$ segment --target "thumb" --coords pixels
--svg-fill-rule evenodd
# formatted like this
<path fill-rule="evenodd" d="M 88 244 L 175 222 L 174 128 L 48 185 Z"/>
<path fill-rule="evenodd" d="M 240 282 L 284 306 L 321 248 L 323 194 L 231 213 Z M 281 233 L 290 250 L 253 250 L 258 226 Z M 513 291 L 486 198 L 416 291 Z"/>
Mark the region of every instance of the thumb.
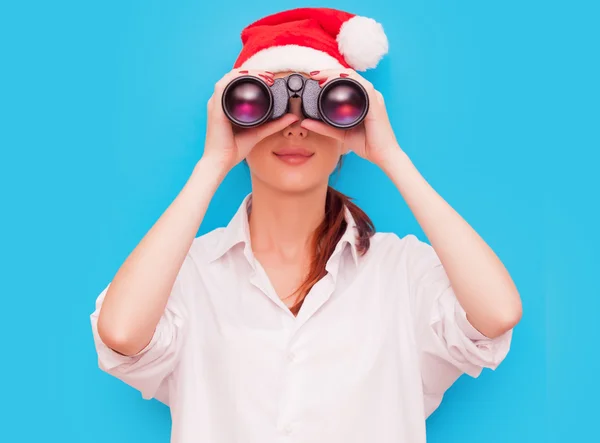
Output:
<path fill-rule="evenodd" d="M 258 143 L 265 138 L 279 131 L 281 131 L 288 126 L 299 120 L 299 117 L 293 114 L 289 113 L 282 116 L 282 117 L 264 124 L 258 127 L 251 131 L 246 132 L 244 135 L 250 138 L 249 142 L 253 145 Z"/>
<path fill-rule="evenodd" d="M 258 133 L 259 141 L 283 129 L 299 120 L 300 118 L 294 114 L 289 113 L 276 120 L 270 122 L 258 128 Z"/>
<path fill-rule="evenodd" d="M 339 141 L 344 141 L 345 134 L 343 130 L 333 127 L 323 122 L 311 119 L 304 119 L 301 123 L 301 127 L 302 127 L 308 130 L 327 137 L 333 138 Z"/>

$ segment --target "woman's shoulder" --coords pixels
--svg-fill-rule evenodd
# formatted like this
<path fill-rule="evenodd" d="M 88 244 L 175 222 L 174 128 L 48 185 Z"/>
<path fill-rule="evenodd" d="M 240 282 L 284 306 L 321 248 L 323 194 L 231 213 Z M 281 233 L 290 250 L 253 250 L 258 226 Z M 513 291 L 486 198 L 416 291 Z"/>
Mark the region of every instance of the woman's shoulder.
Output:
<path fill-rule="evenodd" d="M 249 240 L 243 230 L 230 225 L 218 227 L 195 237 L 190 247 L 188 254 L 198 262 L 206 263 L 213 262 L 225 254 L 238 243 L 248 242 Z"/>
<path fill-rule="evenodd" d="M 389 231 L 385 231 L 381 232 L 376 232 L 371 239 L 371 244 L 376 247 L 403 250 L 410 248 L 423 246 L 421 245 L 428 245 L 415 234 L 411 233 L 401 235 L 397 233 Z"/>
<path fill-rule="evenodd" d="M 218 227 L 195 237 L 190 247 L 189 253 L 197 258 L 201 258 L 210 255 L 210 252 L 216 249 L 222 241 L 226 227 Z"/>
<path fill-rule="evenodd" d="M 369 254 L 384 260 L 391 260 L 404 257 L 413 258 L 421 256 L 428 256 L 434 253 L 433 249 L 430 244 L 425 241 L 420 239 L 416 234 L 410 233 L 402 235 L 394 232 L 376 232 L 371 238 L 369 250 Z"/>

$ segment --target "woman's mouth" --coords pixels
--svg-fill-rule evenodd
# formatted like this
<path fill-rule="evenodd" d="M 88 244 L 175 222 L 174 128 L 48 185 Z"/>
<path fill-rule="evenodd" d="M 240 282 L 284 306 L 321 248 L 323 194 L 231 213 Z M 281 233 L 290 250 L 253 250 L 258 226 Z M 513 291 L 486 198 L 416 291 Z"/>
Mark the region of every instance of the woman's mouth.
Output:
<path fill-rule="evenodd" d="M 287 147 L 272 153 L 277 157 L 277 158 L 286 163 L 292 165 L 299 165 L 304 163 L 308 161 L 315 153 L 300 147 Z"/>

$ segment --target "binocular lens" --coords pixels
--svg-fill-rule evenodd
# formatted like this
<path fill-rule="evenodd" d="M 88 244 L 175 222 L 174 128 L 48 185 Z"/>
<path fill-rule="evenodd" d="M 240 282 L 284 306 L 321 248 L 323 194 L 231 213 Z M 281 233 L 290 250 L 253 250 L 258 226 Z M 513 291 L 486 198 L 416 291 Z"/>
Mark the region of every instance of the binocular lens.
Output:
<path fill-rule="evenodd" d="M 224 105 L 226 114 L 237 123 L 243 125 L 253 125 L 262 120 L 268 113 L 271 105 L 269 91 L 264 88 L 261 84 L 255 81 L 248 80 L 238 82 L 230 88 L 225 96 Z"/>
<path fill-rule="evenodd" d="M 323 92 L 320 106 L 323 117 L 331 123 L 337 126 L 343 127 L 352 125 L 364 116 L 367 106 L 365 95 L 361 89 L 354 84 L 349 82 L 336 82 Z"/>

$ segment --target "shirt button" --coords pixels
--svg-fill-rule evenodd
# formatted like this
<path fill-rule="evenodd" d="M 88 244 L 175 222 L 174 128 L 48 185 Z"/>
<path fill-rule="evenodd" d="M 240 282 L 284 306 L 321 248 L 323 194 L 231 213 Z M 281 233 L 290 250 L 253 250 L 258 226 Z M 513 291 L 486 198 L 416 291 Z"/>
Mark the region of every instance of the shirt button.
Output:
<path fill-rule="evenodd" d="M 292 433 L 292 429 L 291 425 L 287 425 L 283 430 L 283 431 L 286 435 L 290 435 Z"/>
<path fill-rule="evenodd" d="M 295 354 L 292 352 L 290 352 L 287 357 L 289 362 L 293 362 L 295 359 Z"/>

